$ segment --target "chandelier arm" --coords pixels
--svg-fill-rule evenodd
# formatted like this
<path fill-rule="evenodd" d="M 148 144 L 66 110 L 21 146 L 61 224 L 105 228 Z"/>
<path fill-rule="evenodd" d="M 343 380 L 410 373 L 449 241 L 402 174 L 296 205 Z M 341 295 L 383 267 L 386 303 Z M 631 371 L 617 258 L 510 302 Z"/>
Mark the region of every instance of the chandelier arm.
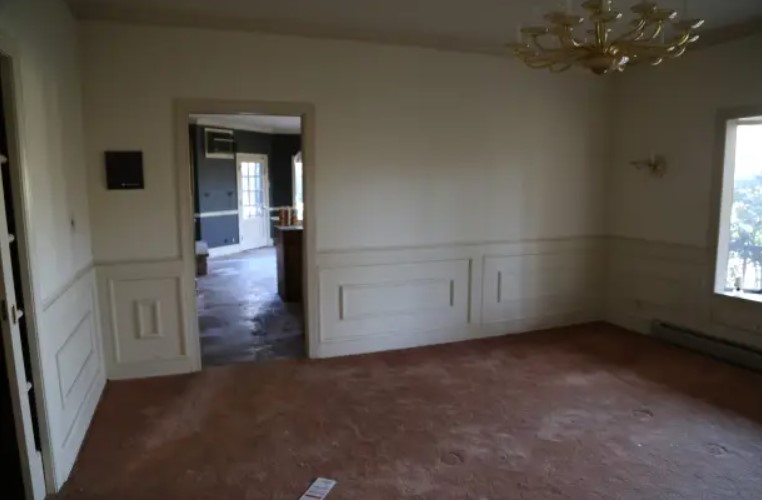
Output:
<path fill-rule="evenodd" d="M 605 23 L 598 21 L 594 21 L 594 30 L 596 46 L 601 49 L 604 49 L 607 43 L 607 28 Z"/>
<path fill-rule="evenodd" d="M 549 68 L 555 62 L 551 61 L 538 61 L 524 60 L 525 64 L 531 68 L 536 69 L 542 69 Z"/>
<path fill-rule="evenodd" d="M 643 41 L 650 42 L 655 40 L 661 35 L 664 30 L 664 25 L 661 21 L 656 23 L 656 28 L 649 38 L 647 36 L 645 40 L 640 40 L 638 41 Z"/>
<path fill-rule="evenodd" d="M 689 31 L 676 37 L 672 43 L 676 48 L 687 46 L 691 37 L 693 34 Z"/>
<path fill-rule="evenodd" d="M 546 35 L 534 35 L 530 38 L 532 43 L 537 49 L 543 53 L 551 53 L 560 49 L 551 48 L 545 46 L 539 41 L 540 36 L 550 36 L 550 34 Z"/>
<path fill-rule="evenodd" d="M 681 46 L 675 50 L 669 53 L 668 57 L 672 58 L 676 58 L 682 56 L 685 52 L 687 49 L 687 45 L 683 45 Z"/>
<path fill-rule="evenodd" d="M 537 67 L 547 68 L 559 64 L 570 64 L 572 65 L 578 61 L 580 57 L 578 53 L 571 58 L 568 53 L 563 51 L 556 51 L 549 53 L 528 55 L 522 59 L 524 62 L 531 67 L 539 66 Z"/>
<path fill-rule="evenodd" d="M 618 44 L 618 48 L 624 53 L 631 56 L 646 53 L 646 55 L 657 55 L 661 57 L 669 56 L 672 57 L 678 57 L 684 53 L 691 36 L 690 32 L 681 35 L 667 43 L 663 44 L 655 44 L 637 41 L 625 42 Z"/>
<path fill-rule="evenodd" d="M 573 67 L 576 61 L 576 60 L 573 62 L 568 62 L 563 65 L 564 66 L 556 67 L 555 65 L 550 67 L 550 71 L 554 73 L 559 73 L 564 72 L 568 70 Z"/>
<path fill-rule="evenodd" d="M 621 42 L 633 40 L 637 40 L 639 36 L 643 36 L 644 30 L 648 24 L 645 19 L 639 19 L 636 27 L 629 31 L 622 34 L 614 39 L 613 43 L 615 44 Z M 630 38 L 634 36 L 636 38 Z"/>
<path fill-rule="evenodd" d="M 561 43 L 567 47 L 577 49 L 583 47 L 584 43 L 581 41 L 576 39 L 573 34 L 573 30 L 569 30 L 564 36 L 558 36 Z"/>

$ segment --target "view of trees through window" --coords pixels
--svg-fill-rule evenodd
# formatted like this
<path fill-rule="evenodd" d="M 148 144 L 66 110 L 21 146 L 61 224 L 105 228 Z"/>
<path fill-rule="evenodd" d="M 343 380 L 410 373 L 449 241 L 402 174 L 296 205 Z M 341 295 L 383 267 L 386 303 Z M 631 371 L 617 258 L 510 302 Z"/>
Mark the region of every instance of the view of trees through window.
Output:
<path fill-rule="evenodd" d="M 730 225 L 726 290 L 757 292 L 762 291 L 762 124 L 739 124 L 737 128 L 733 196 Z"/>

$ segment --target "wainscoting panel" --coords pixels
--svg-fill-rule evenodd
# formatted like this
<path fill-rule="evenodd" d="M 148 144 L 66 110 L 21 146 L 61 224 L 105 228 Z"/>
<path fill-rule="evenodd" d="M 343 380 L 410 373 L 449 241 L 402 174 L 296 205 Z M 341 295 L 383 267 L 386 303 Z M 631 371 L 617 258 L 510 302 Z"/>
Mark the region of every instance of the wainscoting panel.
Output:
<path fill-rule="evenodd" d="M 187 283 L 183 277 L 181 261 L 158 262 L 103 265 L 98 267 L 103 315 L 103 328 L 108 351 L 107 362 L 109 378 L 128 378 L 189 372 L 197 369 L 197 355 L 193 347 L 199 341 L 188 337 L 195 334 L 195 329 L 188 327 L 188 295 L 192 295 L 194 283 Z"/>
<path fill-rule="evenodd" d="M 651 323 L 656 320 L 691 329 L 726 340 L 762 349 L 762 303 L 741 300 L 713 294 L 713 256 L 711 251 L 704 248 L 625 238 L 610 238 L 608 244 L 609 266 L 606 308 L 607 321 L 644 333 L 650 333 Z"/>
<path fill-rule="evenodd" d="M 54 465 L 54 476 L 56 487 L 60 488 L 71 470 L 105 384 L 105 375 L 96 299 L 95 272 L 91 269 L 76 278 L 62 290 L 61 294 L 44 307 L 41 316 L 41 338 L 39 343 L 42 360 L 42 372 L 51 446 Z"/>
<path fill-rule="evenodd" d="M 593 310 L 599 297 L 601 283 L 596 274 L 595 261 L 592 254 L 579 252 L 526 255 L 518 255 L 503 257 L 487 256 L 484 260 L 484 310 L 483 319 L 485 323 L 511 322 L 553 316 L 573 315 L 582 313 L 586 314 Z"/>
<path fill-rule="evenodd" d="M 318 352 L 321 357 L 394 349 L 497 335 L 602 319 L 601 300 L 605 262 L 600 241 L 594 238 L 576 238 L 563 240 L 455 245 L 434 247 L 378 249 L 321 253 L 318 258 L 320 330 Z"/>
<path fill-rule="evenodd" d="M 470 265 L 469 259 L 409 264 L 392 264 L 324 270 L 320 272 L 321 320 L 321 343 L 342 340 L 367 338 L 378 335 L 412 335 L 416 333 L 455 327 L 467 328 L 469 313 L 468 297 Z"/>

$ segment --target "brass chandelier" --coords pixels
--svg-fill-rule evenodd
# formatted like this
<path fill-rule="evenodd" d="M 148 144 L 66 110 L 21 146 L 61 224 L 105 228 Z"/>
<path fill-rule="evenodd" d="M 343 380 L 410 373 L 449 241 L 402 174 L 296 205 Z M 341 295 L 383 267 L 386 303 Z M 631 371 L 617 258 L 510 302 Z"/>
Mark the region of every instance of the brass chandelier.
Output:
<path fill-rule="evenodd" d="M 519 28 L 518 42 L 510 44 L 514 54 L 531 68 L 547 68 L 554 72 L 564 71 L 574 66 L 580 66 L 600 75 L 624 70 L 627 65 L 642 63 L 657 65 L 666 59 L 680 57 L 689 45 L 699 38 L 695 31 L 705 23 L 700 19 L 677 19 L 677 12 L 673 9 L 659 7 L 654 1 L 642 0 L 630 9 L 635 17 L 623 32 L 615 35 L 613 28 L 623 17 L 622 13 L 612 8 L 612 0 L 585 0 L 581 6 L 588 12 L 586 18 L 571 13 L 571 1 L 567 0 L 567 12 L 553 11 L 544 16 L 550 26 L 535 26 Z M 583 38 L 578 37 L 577 29 L 587 21 L 590 25 Z"/>

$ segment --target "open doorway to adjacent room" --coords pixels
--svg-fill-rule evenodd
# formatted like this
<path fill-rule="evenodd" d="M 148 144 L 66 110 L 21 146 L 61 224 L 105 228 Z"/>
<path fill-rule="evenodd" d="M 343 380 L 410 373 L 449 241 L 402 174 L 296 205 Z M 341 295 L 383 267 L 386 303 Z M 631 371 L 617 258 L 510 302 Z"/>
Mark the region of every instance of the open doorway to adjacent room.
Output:
<path fill-rule="evenodd" d="M 196 293 L 202 365 L 207 366 L 244 362 L 302 357 L 305 353 L 302 261 L 304 253 L 303 225 L 304 213 L 302 157 L 302 124 L 299 116 L 196 114 L 190 116 L 189 128 L 193 173 L 196 261 Z"/>

